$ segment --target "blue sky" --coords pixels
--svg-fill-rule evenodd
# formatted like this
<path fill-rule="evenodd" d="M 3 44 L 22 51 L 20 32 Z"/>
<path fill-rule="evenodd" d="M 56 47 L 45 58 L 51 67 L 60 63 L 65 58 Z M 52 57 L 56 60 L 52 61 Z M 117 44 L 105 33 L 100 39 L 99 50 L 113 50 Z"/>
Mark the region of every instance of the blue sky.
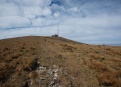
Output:
<path fill-rule="evenodd" d="M 43 36 L 51 36 L 52 34 L 56 34 L 57 30 L 59 24 L 60 33 L 58 34 L 62 37 L 68 38 L 77 41 L 85 43 L 94 44 L 120 44 L 121 42 L 121 0 L 0 0 L 0 39 L 10 38 L 15 37 L 32 35 Z"/>

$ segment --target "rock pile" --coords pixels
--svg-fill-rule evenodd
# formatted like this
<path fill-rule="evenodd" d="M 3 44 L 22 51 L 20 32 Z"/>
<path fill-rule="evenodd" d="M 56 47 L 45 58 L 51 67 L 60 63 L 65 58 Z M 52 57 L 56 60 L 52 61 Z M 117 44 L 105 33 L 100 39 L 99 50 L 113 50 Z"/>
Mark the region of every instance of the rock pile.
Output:
<path fill-rule="evenodd" d="M 57 65 L 49 66 L 51 67 L 41 66 L 39 62 L 38 61 L 38 65 L 39 65 L 35 71 L 30 73 L 29 78 L 30 76 L 29 82 L 26 84 L 27 85 L 23 87 L 28 87 L 26 86 L 30 87 L 41 87 L 45 86 L 46 85 L 46 87 L 62 87 L 59 83 L 59 77 L 58 72 L 60 72 L 60 70 L 58 66 Z M 45 84 L 44 81 L 45 82 L 47 83 Z M 44 83 L 44 85 L 42 84 Z"/>

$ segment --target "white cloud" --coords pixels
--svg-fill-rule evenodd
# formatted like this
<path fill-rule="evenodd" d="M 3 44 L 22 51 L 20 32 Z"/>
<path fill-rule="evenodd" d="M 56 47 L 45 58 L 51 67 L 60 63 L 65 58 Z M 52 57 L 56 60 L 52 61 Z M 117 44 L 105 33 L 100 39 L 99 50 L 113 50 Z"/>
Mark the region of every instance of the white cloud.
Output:
<path fill-rule="evenodd" d="M 9 2 L 15 2 L 20 4 L 18 5 L 31 7 L 38 6 L 43 7 L 48 6 L 51 2 L 51 0 L 30 0 L 32 1 L 28 0 L 12 0 Z"/>
<path fill-rule="evenodd" d="M 54 17 L 58 18 L 60 15 L 60 13 L 59 12 L 55 12 L 54 15 Z"/>
<path fill-rule="evenodd" d="M 36 22 L 36 24 L 38 24 L 39 26 L 40 21 L 38 21 L 40 18 L 42 18 L 43 21 L 43 18 L 40 16 L 44 16 L 49 18 L 50 17 L 52 13 L 50 7 L 47 6 L 51 3 L 51 0 L 31 0 L 33 1 L 27 0 L 13 0 L 9 1 L 5 0 L 6 1 L 0 1 L 1 2 L 0 5 L 0 29 L 5 28 L 12 28 L 27 27 L 32 27 L 30 26 L 35 25 L 35 19 L 36 20 L 37 20 Z M 46 21 L 45 23 L 46 20 L 44 19 L 44 23 L 40 23 L 46 25 Z M 36 17 L 40 17 L 39 18 L 38 20 L 36 18 Z"/>
<path fill-rule="evenodd" d="M 43 10 L 43 12 L 42 12 L 44 16 L 47 16 L 52 14 L 52 13 L 49 7 L 45 7 Z"/>
<path fill-rule="evenodd" d="M 100 43 L 98 42 L 103 43 L 103 42 L 106 43 L 110 43 L 110 42 L 113 43 L 113 41 L 111 42 L 111 40 L 117 39 L 116 43 L 117 41 L 119 42 L 121 36 L 120 32 L 121 32 L 121 24 L 120 26 L 121 20 L 121 16 L 116 17 L 114 16 L 93 16 L 95 17 L 90 17 L 82 18 L 78 17 L 74 18 L 69 18 L 71 19 L 66 20 L 60 24 L 60 30 L 61 32 L 59 33 L 65 37 L 75 40 L 84 42 L 89 43 Z M 119 27 L 120 27 L 120 28 L 116 28 Z"/>
<path fill-rule="evenodd" d="M 0 16 L 3 16 L 1 17 L 6 16 L 14 16 L 19 15 L 20 11 L 19 9 L 15 4 L 11 3 L 4 3 L 0 4 Z"/>
<path fill-rule="evenodd" d="M 97 27 L 102 28 L 107 27 L 105 28 L 112 26 L 110 27 L 114 27 L 119 26 L 120 28 L 121 24 L 120 26 L 121 20 L 121 16 L 117 16 L 103 15 L 99 15 L 95 16 L 90 16 L 86 17 L 82 18 L 84 17 L 80 17 L 66 18 L 69 20 L 66 20 L 66 24 L 64 21 L 63 24 L 66 25 L 75 26 L 73 27 L 78 26 L 85 26 L 87 28 L 88 27 L 92 28 L 90 27 Z"/>
<path fill-rule="evenodd" d="M 23 10 L 24 16 L 33 15 L 41 15 L 43 10 L 39 7 L 38 6 L 36 7 L 24 7 Z"/>
<path fill-rule="evenodd" d="M 69 12 L 79 12 L 79 11 L 78 7 L 71 7 L 73 8 L 69 8 L 68 11 Z"/>
<path fill-rule="evenodd" d="M 19 27 L 17 28 L 22 27 L 29 26 L 30 25 L 30 21 L 26 18 L 18 16 L 9 16 L 5 17 L 0 17 L 0 26 L 1 30 L 3 28 L 14 28 Z"/>
<path fill-rule="evenodd" d="M 54 25 L 58 23 L 58 20 L 54 18 L 50 17 L 45 17 L 47 18 L 42 18 L 34 19 L 32 22 L 32 26 L 37 26 L 44 27 Z"/>

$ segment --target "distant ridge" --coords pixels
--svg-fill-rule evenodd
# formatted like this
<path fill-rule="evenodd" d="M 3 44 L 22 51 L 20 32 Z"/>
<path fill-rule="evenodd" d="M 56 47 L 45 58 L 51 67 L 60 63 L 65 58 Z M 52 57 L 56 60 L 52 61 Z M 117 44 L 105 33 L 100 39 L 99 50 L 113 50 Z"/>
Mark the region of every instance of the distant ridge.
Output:
<path fill-rule="evenodd" d="M 121 46 L 121 44 L 108 44 L 111 46 Z"/>

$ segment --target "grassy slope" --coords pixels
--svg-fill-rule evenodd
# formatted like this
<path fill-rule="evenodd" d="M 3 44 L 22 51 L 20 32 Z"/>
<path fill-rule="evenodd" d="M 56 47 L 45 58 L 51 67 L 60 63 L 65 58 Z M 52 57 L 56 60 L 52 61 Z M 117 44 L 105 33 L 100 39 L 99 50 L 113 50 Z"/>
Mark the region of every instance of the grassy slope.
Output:
<path fill-rule="evenodd" d="M 121 47 L 93 45 L 84 44 L 76 42 L 59 37 L 45 37 L 29 36 L 27 37 L 23 37 L 10 39 L 0 40 L 0 87 L 7 87 L 5 86 L 14 87 L 22 87 L 23 83 L 29 78 L 29 74 L 35 70 L 29 70 L 32 66 L 36 60 L 38 60 L 42 66 L 50 67 L 54 65 L 56 65 L 64 71 L 62 72 L 66 72 L 66 74 L 60 73 L 59 76 L 59 80 L 60 84 L 64 87 L 115 87 L 121 87 Z M 43 84 L 47 84 L 46 80 Z M 44 85 L 41 87 L 45 87 Z"/>

